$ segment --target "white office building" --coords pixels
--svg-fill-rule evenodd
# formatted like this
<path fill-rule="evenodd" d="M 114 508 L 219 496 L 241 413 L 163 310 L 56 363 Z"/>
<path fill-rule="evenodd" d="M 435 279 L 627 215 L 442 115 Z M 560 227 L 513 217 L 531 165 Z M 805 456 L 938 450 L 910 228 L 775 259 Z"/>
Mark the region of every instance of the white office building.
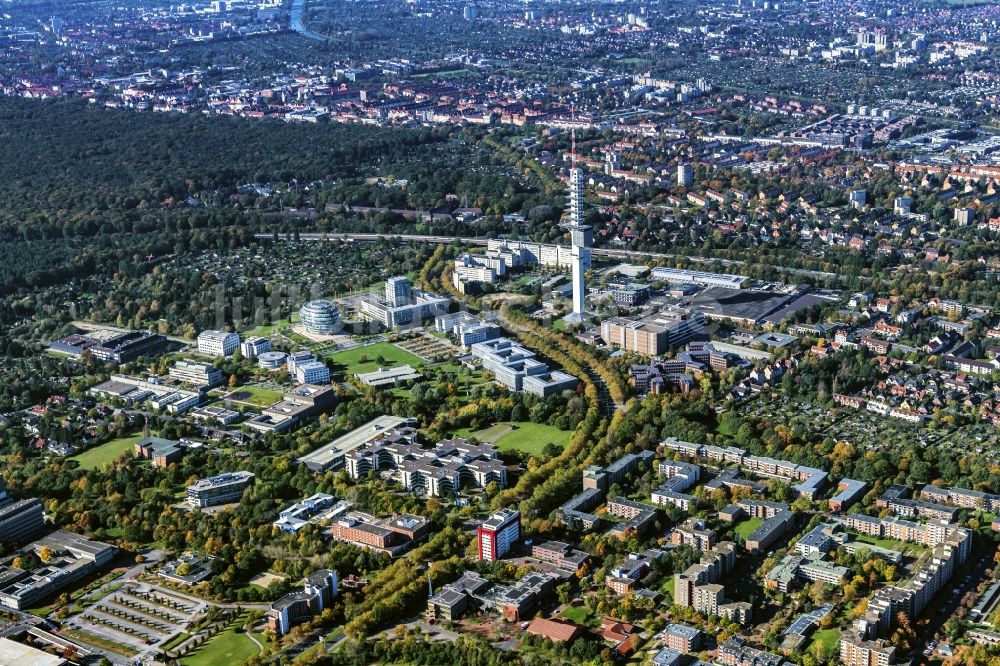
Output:
<path fill-rule="evenodd" d="M 506 338 L 499 338 L 489 341 L 473 344 L 470 350 L 473 356 L 480 359 L 484 370 L 492 374 L 495 380 L 512 391 L 519 392 L 523 391 L 544 397 L 569 389 L 574 389 L 578 382 L 576 378 L 563 372 L 549 369 L 547 365 L 536 359 L 534 352 Z"/>
<path fill-rule="evenodd" d="M 223 380 L 222 372 L 208 363 L 195 362 L 180 360 L 168 370 L 169 377 L 194 386 L 212 387 L 221 384 Z"/>
<path fill-rule="evenodd" d="M 231 356 L 236 349 L 240 347 L 240 339 L 238 334 L 232 332 L 228 332 L 217 330 L 207 330 L 200 333 L 197 340 L 197 344 L 198 352 L 212 356 L 227 357 Z"/>
<path fill-rule="evenodd" d="M 255 474 L 245 471 L 224 473 L 214 477 L 202 479 L 187 487 L 187 501 L 189 505 L 201 508 L 239 502 L 245 490 L 253 481 Z"/>
<path fill-rule="evenodd" d="M 296 368 L 300 365 L 316 361 L 315 355 L 307 351 L 298 351 L 290 354 L 286 357 L 287 370 L 290 376 L 296 376 Z"/>
<path fill-rule="evenodd" d="M 405 276 L 398 276 L 387 279 L 385 287 L 385 300 L 388 305 L 395 307 L 410 304 L 412 300 L 412 293 L 409 281 Z"/>
<path fill-rule="evenodd" d="M 386 284 L 384 298 L 370 296 L 361 300 L 359 304 L 361 313 L 366 320 L 378 322 L 390 330 L 410 325 L 418 325 L 424 321 L 432 319 L 439 315 L 447 313 L 450 301 L 429 292 L 412 289 L 407 278 L 403 277 L 389 278 Z"/>
<path fill-rule="evenodd" d="M 322 362 L 313 360 L 305 363 L 297 364 L 295 370 L 295 375 L 298 382 L 309 384 L 325 384 L 330 382 L 330 372 L 328 367 Z"/>
<path fill-rule="evenodd" d="M 262 337 L 251 337 L 241 343 L 240 347 L 242 355 L 246 358 L 250 359 L 258 357 L 260 354 L 268 352 L 272 349 L 272 344 L 270 338 Z"/>

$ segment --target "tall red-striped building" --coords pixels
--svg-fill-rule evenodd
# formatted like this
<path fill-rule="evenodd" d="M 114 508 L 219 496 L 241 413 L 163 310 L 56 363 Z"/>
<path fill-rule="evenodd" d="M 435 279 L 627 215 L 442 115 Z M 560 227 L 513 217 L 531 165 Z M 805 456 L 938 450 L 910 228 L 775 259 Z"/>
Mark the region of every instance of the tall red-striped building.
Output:
<path fill-rule="evenodd" d="M 479 560 L 494 561 L 500 559 L 510 551 L 512 545 L 520 539 L 520 516 L 519 511 L 511 509 L 503 509 L 491 516 L 477 528 L 479 555 Z"/>

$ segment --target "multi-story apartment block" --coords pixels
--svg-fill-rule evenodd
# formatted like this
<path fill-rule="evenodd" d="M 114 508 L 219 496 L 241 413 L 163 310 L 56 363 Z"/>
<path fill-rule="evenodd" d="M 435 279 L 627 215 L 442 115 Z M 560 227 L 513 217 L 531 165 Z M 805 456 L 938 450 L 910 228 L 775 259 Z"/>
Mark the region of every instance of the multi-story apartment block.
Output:
<path fill-rule="evenodd" d="M 694 518 L 689 518 L 674 528 L 671 534 L 671 543 L 678 546 L 689 546 L 700 551 L 710 551 L 716 543 L 716 532 L 706 527 L 704 521 Z"/>
<path fill-rule="evenodd" d="M 848 635 L 841 640 L 840 663 L 844 666 L 890 666 L 895 663 L 895 647 L 882 640 L 868 641 Z"/>
<path fill-rule="evenodd" d="M 664 645 L 671 649 L 684 653 L 694 652 L 700 648 L 702 636 L 702 632 L 697 628 L 682 624 L 672 623 L 663 630 L 661 637 Z"/>
<path fill-rule="evenodd" d="M 491 516 L 477 528 L 478 556 L 479 560 L 493 561 L 503 558 L 520 538 L 520 513 L 516 510 L 505 508 Z"/>

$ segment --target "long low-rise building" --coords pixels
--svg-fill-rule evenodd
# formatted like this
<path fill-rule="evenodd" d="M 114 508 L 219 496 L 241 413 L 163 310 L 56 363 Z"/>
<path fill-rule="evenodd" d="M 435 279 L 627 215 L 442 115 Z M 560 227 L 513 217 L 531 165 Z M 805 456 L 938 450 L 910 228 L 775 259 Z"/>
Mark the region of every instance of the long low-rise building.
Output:
<path fill-rule="evenodd" d="M 676 284 L 693 284 L 705 287 L 720 287 L 732 289 L 741 289 L 749 282 L 750 277 L 741 275 L 713 273 L 665 267 L 656 267 L 651 270 L 652 279 L 659 281 L 664 281 Z"/>
<path fill-rule="evenodd" d="M 754 530 L 745 540 L 745 547 L 749 552 L 753 552 L 766 549 L 791 530 L 795 523 L 795 515 L 786 504 L 749 500 L 742 500 L 738 502 L 738 506 L 753 518 L 763 518 L 763 523 Z"/>
<path fill-rule="evenodd" d="M 238 502 L 246 489 L 253 481 L 255 476 L 252 472 L 244 471 L 226 473 L 200 480 L 187 487 L 187 501 L 191 506 L 201 508 Z"/>
<path fill-rule="evenodd" d="M 811 500 L 816 498 L 826 485 L 827 471 L 763 456 L 749 455 L 745 450 L 734 447 L 720 447 L 711 445 L 690 443 L 670 437 L 663 441 L 661 445 L 679 452 L 691 458 L 704 459 L 711 462 L 735 465 L 753 472 L 758 475 L 785 480 L 792 484 L 793 490 Z"/>
<path fill-rule="evenodd" d="M 334 521 L 330 528 L 330 535 L 333 540 L 351 543 L 357 546 L 393 556 L 398 555 L 407 549 L 415 542 L 423 539 L 429 531 L 429 521 L 425 518 L 407 513 L 391 519 L 383 519 L 361 512 L 353 511 Z"/>
<path fill-rule="evenodd" d="M 471 348 L 472 355 L 481 361 L 483 369 L 491 374 L 497 382 L 516 392 L 522 391 L 545 397 L 567 390 L 574 390 L 578 383 L 577 378 L 557 370 L 550 370 L 547 365 L 536 359 L 534 352 L 507 338 L 497 338 L 492 340 L 473 344 Z"/>
<path fill-rule="evenodd" d="M 125 331 L 102 329 L 80 334 L 72 334 L 50 344 L 50 349 L 76 357 L 82 357 L 85 353 L 100 361 L 118 364 L 132 362 L 144 356 L 148 357 L 162 355 L 170 344 L 165 336 L 147 331 Z"/>
<path fill-rule="evenodd" d="M 89 389 L 91 394 L 108 399 L 119 400 L 130 406 L 146 403 L 153 409 L 163 410 L 172 414 L 180 414 L 200 404 L 205 396 L 205 386 L 192 390 L 184 389 L 176 379 L 168 385 L 159 381 L 151 381 L 124 375 L 112 375 L 108 381 L 99 384 Z"/>
<path fill-rule="evenodd" d="M 346 512 L 349 506 L 346 501 L 339 501 L 331 495 L 321 493 L 317 493 L 282 510 L 273 525 L 283 531 L 294 534 L 311 522 L 327 519 L 334 519 Z"/>
<path fill-rule="evenodd" d="M 63 589 L 72 583 L 91 574 L 110 563 L 118 551 L 116 547 L 105 543 L 94 541 L 68 531 L 60 530 L 34 542 L 28 548 L 38 554 L 45 550 L 51 556 L 41 567 L 28 571 L 11 566 L 0 567 L 0 605 L 17 610 L 28 608 Z"/>
<path fill-rule="evenodd" d="M 7 498 L 6 493 L 3 489 L 3 477 L 0 477 L 0 543 L 9 544 L 16 544 L 21 543 L 36 535 L 44 526 L 43 510 L 41 501 L 36 498 L 13 500 Z"/>

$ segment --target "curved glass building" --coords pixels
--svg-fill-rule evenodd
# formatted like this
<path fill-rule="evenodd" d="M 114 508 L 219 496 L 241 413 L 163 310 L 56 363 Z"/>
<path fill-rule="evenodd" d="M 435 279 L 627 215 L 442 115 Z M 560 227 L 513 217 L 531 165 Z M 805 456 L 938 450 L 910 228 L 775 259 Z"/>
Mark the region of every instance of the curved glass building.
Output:
<path fill-rule="evenodd" d="M 339 329 L 340 311 L 331 301 L 321 299 L 306 302 L 301 308 L 299 314 L 302 325 L 310 332 L 323 335 L 332 335 Z"/>

